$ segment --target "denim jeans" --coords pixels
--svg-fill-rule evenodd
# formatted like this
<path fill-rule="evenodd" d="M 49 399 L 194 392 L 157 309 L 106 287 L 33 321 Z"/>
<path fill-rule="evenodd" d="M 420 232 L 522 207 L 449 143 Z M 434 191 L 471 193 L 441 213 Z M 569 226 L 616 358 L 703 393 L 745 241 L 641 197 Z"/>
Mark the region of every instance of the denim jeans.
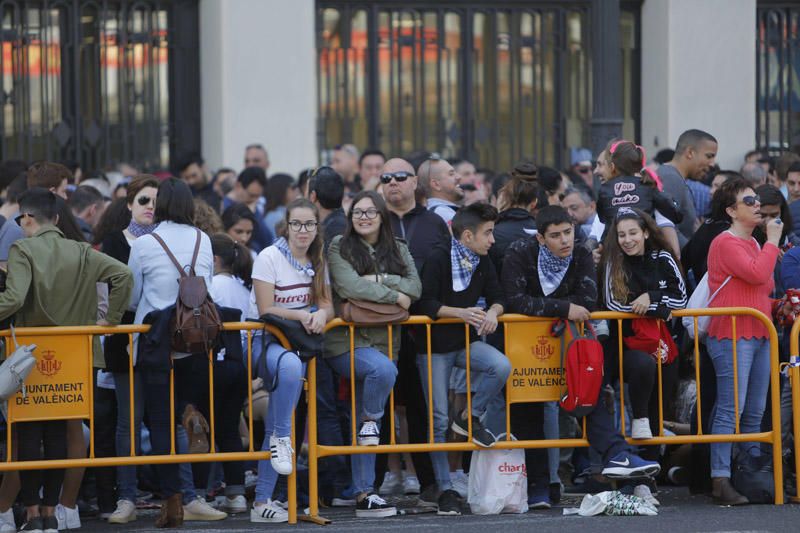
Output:
<path fill-rule="evenodd" d="M 737 339 L 738 415 L 734 411 L 733 360 L 733 340 L 709 337 L 707 344 L 710 356 L 716 373 L 717 391 L 716 404 L 712 413 L 712 434 L 733 434 L 735 429 L 735 416 L 740 416 L 740 433 L 754 433 L 760 431 L 762 418 L 766 404 L 770 377 L 770 344 L 768 338 Z M 727 443 L 711 444 L 711 477 L 730 477 L 732 443 Z"/>
<path fill-rule="evenodd" d="M 486 415 L 487 419 L 502 417 L 505 406 L 505 400 L 501 392 L 511 371 L 511 365 L 506 356 L 493 347 L 481 341 L 470 343 L 470 368 L 472 372 L 478 372 L 482 374 L 478 387 L 472 398 L 472 414 L 480 418 Z M 421 378 L 423 391 L 428 402 L 433 397 L 434 442 L 445 442 L 449 418 L 448 407 L 448 388 L 453 367 L 466 368 L 466 349 L 440 354 L 431 354 L 431 378 L 433 393 L 428 392 L 428 354 L 418 354 L 417 363 Z M 440 490 L 447 490 L 452 488 L 448 461 L 446 452 L 431 452 L 434 473 Z"/>
<path fill-rule="evenodd" d="M 545 402 L 544 407 L 544 435 L 547 440 L 554 440 L 560 438 L 559 425 L 559 402 Z M 560 448 L 547 448 L 549 479 L 550 483 L 561 483 L 558 472 L 560 460 Z"/>
<path fill-rule="evenodd" d="M 319 443 L 324 445 L 339 446 L 345 445 L 339 411 L 337 407 L 338 376 L 333 370 L 327 360 L 319 357 L 316 362 L 317 404 L 317 431 Z M 319 480 L 320 492 L 328 499 L 340 493 L 350 482 L 350 476 L 345 456 L 337 455 L 320 459 Z"/>
<path fill-rule="evenodd" d="M 356 400 L 356 432 L 365 419 L 375 421 L 379 426 L 387 400 L 396 380 L 397 370 L 395 363 L 384 354 L 371 347 L 364 347 L 354 349 L 355 364 Z M 351 457 L 351 469 L 352 481 L 355 494 L 373 493 L 375 477 L 375 454 L 356 454 Z M 341 376 L 350 379 L 350 353 L 346 352 L 337 356 L 326 359 L 331 368 Z"/>
<path fill-rule="evenodd" d="M 270 436 L 287 437 L 291 435 L 292 414 L 298 402 L 302 388 L 302 381 L 305 371 L 305 366 L 293 352 L 287 352 L 279 343 L 271 343 L 267 346 L 265 369 L 254 363 L 254 367 L 267 388 L 271 388 L 276 375 L 278 379 L 275 391 L 270 392 L 270 399 L 265 420 L 265 436 L 260 450 L 265 451 L 270 449 L 269 440 Z M 271 498 L 278 476 L 269 461 L 258 461 L 258 479 L 256 487 L 256 501 L 264 502 Z M 260 358 L 264 336 L 258 335 L 253 338 L 253 349 L 254 359 Z"/>
<path fill-rule="evenodd" d="M 130 456 L 130 385 L 128 373 L 114 373 L 115 391 L 117 403 L 116 452 L 119 457 Z M 136 453 L 138 456 L 141 452 L 141 427 L 144 414 L 144 394 L 140 370 L 134 370 L 134 426 Z M 118 498 L 136 502 L 137 486 L 136 466 L 118 466 L 117 471 L 117 482 Z"/>

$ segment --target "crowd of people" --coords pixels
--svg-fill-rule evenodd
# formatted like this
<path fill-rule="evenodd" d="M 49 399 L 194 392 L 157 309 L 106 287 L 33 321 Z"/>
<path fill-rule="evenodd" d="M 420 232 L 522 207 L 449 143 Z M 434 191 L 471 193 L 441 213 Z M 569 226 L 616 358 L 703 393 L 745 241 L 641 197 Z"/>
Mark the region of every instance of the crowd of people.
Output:
<path fill-rule="evenodd" d="M 372 446 L 389 442 L 390 427 L 397 428 L 396 442 L 427 442 L 431 405 L 434 442 L 470 439 L 481 448 L 491 448 L 506 432 L 505 386 L 513 367 L 506 355 L 499 317 L 508 312 L 586 322 L 594 310 L 629 311 L 658 325 L 655 340 L 639 320 L 591 321 L 605 349 L 605 386 L 585 422 L 590 449 L 526 451 L 529 504 L 537 510 L 557 503 L 565 489 L 595 493 L 616 479 L 619 486 L 655 505 L 658 482 L 686 484 L 726 505 L 749 503 L 731 481 L 733 445 L 648 446 L 654 435 L 756 432 L 770 423 L 765 413 L 770 373 L 768 330 L 754 318 L 713 317 L 697 359 L 681 323 L 672 317 L 702 281 L 714 295 L 710 307 L 748 306 L 775 317 L 785 355 L 788 341 L 785 294 L 800 287 L 800 250 L 794 229 L 800 226 L 800 155 L 750 152 L 739 172 L 716 168 L 717 140 L 707 132 L 689 129 L 678 138 L 675 150 L 663 150 L 651 161 L 636 142 L 615 139 L 595 158 L 585 149 L 573 150 L 570 167 L 561 171 L 527 159 L 502 173 L 428 152 L 400 158 L 346 144 L 333 149 L 330 164 L 292 175 L 269 174 L 270 156 L 261 144 L 246 146 L 242 172 L 224 167 L 211 174 L 198 153 L 181 158 L 171 170 L 146 175 L 127 165 L 84 175 L 73 163 L 5 161 L 0 164 L 0 264 L 7 276 L 0 296 L 0 318 L 21 326 L 150 324 L 150 334 L 114 335 L 95 340 L 95 455 L 100 458 L 136 454 L 170 454 L 173 429 L 178 453 L 234 452 L 253 447 L 271 452 L 268 461 L 148 465 L 7 473 L 0 484 L 0 531 L 49 531 L 80 528 L 80 507 L 96 493 L 97 513 L 111 525 L 132 522 L 148 491 L 163 500 L 156 526 L 175 527 L 192 520 L 223 520 L 228 514 L 249 513 L 252 522 L 284 522 L 288 519 L 286 483 L 306 434 L 306 400 L 301 396 L 308 358 L 260 330 L 252 337 L 252 376 L 247 374 L 247 337 L 234 331 L 220 334 L 213 364 L 214 403 L 210 405 L 208 354 L 174 351 L 167 340 L 184 272 L 202 278 L 224 322 L 272 316 L 325 339 L 316 366 L 319 444 Z M 353 507 L 358 518 L 396 515 L 391 496 L 407 494 L 443 515 L 460 515 L 467 491 L 466 453 L 432 453 L 336 456 L 321 460 L 320 504 Z M 18 460 L 86 457 L 87 447 L 81 420 L 15 423 L 13 452 Z M 549 402 L 511 405 L 511 432 L 521 440 L 580 436 L 578 423 Z M 424 328 L 382 326 L 326 329 L 328 321 L 380 303 L 382 312 L 458 319 L 469 325 L 433 325 L 429 350 Z M 702 428 L 697 428 L 695 366 L 702 379 Z M 350 379 L 355 383 L 355 435 L 350 435 Z M 788 383 L 783 383 L 782 409 L 792 409 Z M 169 368 L 174 370 L 174 413 L 170 408 Z M 387 402 L 393 390 L 396 421 L 390 424 Z M 783 435 L 788 445 L 790 416 L 784 413 Z M 14 519 L 16 501 L 22 502 L 24 518 Z M 210 443 L 209 426 L 212 411 L 216 432 Z"/>

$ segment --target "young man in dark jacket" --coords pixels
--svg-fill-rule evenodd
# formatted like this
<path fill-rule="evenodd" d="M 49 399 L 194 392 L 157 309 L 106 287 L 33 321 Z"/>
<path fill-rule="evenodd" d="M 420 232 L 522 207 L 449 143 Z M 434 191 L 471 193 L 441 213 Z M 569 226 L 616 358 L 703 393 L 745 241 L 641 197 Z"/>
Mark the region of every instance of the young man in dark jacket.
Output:
<path fill-rule="evenodd" d="M 512 367 L 506 356 L 490 345 L 478 340 L 480 336 L 493 333 L 504 310 L 502 290 L 487 252 L 494 242 L 493 231 L 497 215 L 496 209 L 488 204 L 479 203 L 461 208 L 452 220 L 453 239 L 449 248 L 435 250 L 428 258 L 422 270 L 423 289 L 418 309 L 432 318 L 459 318 L 470 326 L 470 370 L 482 374 L 471 403 L 472 413 L 458 412 L 453 414 L 452 430 L 461 435 L 468 436 L 468 417 L 471 417 L 472 441 L 481 446 L 490 448 L 496 441 L 496 436 L 486 427 L 488 419 L 503 414 L 505 402 L 502 391 Z M 448 423 L 448 386 L 453 367 L 466 368 L 466 344 L 463 324 L 433 326 L 431 334 L 431 356 L 429 361 L 427 353 L 420 353 L 416 359 L 427 401 L 433 401 L 434 423 L 434 438 L 436 442 L 445 442 Z M 456 515 L 460 513 L 457 493 L 453 490 L 446 452 L 432 452 L 431 457 L 437 482 L 442 493 L 439 499 L 439 514 Z M 478 308 L 477 304 L 482 297 L 489 309 Z M 427 389 L 430 378 L 432 390 Z M 431 375 L 427 374 L 430 363 Z"/>
<path fill-rule="evenodd" d="M 536 222 L 539 233 L 534 237 L 518 240 L 510 246 L 506 255 L 501 279 L 510 312 L 535 316 L 558 317 L 576 321 L 587 321 L 591 311 L 597 307 L 598 291 L 595 269 L 591 253 L 583 247 L 574 245 L 574 224 L 567 211 L 559 206 L 548 206 L 539 211 Z M 661 470 L 658 463 L 643 460 L 634 454 L 624 439 L 615 429 L 612 417 L 607 408 L 603 394 L 600 394 L 595 410 L 587 416 L 587 437 L 593 449 L 603 457 L 604 464 L 603 475 L 616 478 L 632 478 L 654 476 Z"/>

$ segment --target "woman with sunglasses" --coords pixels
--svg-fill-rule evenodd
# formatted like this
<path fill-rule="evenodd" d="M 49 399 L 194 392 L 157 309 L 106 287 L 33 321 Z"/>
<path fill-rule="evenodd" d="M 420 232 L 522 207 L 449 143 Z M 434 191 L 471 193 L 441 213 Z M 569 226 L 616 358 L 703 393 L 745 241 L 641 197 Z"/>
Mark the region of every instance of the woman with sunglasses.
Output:
<path fill-rule="evenodd" d="M 396 304 L 405 309 L 421 295 L 421 283 L 412 257 L 406 245 L 395 239 L 385 201 L 374 191 L 362 191 L 356 195 L 348 212 L 347 226 L 343 235 L 333 240 L 328 253 L 335 302 L 338 307 L 344 300 L 362 300 L 385 304 Z M 393 328 L 392 349 L 392 361 L 387 357 L 389 342 L 387 327 L 381 326 L 355 328 L 352 340 L 348 328 L 336 327 L 326 334 L 324 356 L 334 371 L 349 380 L 351 376 L 351 340 L 354 346 L 354 360 L 356 391 L 357 441 L 360 446 L 379 445 L 379 424 L 397 374 L 396 364 L 400 343 L 400 327 Z M 374 489 L 375 454 L 358 454 L 351 457 L 352 485 L 357 496 L 356 517 L 383 517 L 396 515 L 396 508 L 381 498 Z"/>
<path fill-rule="evenodd" d="M 768 316 L 772 315 L 770 294 L 774 286 L 773 274 L 780 251 L 779 245 L 784 225 L 778 217 L 766 223 L 767 242 L 761 247 L 753 236 L 754 229 L 762 224 L 761 203 L 749 183 L 743 179 L 733 179 L 723 183 L 714 195 L 725 207 L 725 216 L 731 225 L 730 229 L 722 233 L 712 242 L 708 257 L 708 285 L 710 294 L 718 293 L 708 307 L 749 307 L 760 311 Z M 716 375 L 717 395 L 712 427 L 713 434 L 733 434 L 735 429 L 735 417 L 740 415 L 740 432 L 745 433 L 759 432 L 766 403 L 770 376 L 770 346 L 768 329 L 754 317 L 745 316 L 736 318 L 736 340 L 733 337 L 731 317 L 721 316 L 710 319 L 707 344 Z M 718 504 L 737 505 L 749 503 L 730 483 L 732 443 L 711 443 L 711 463 L 712 495 Z M 737 365 L 738 405 L 739 413 L 735 413 L 733 353 L 733 342 L 736 341 Z"/>

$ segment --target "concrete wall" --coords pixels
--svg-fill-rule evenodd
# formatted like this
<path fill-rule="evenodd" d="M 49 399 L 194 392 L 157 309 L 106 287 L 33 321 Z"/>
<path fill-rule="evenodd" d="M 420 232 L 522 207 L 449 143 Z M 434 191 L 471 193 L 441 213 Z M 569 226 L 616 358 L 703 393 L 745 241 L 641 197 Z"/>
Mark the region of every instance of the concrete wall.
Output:
<path fill-rule="evenodd" d="M 239 171 L 243 165 L 244 146 L 253 143 L 262 143 L 269 152 L 271 163 L 269 173 L 288 172 L 295 175 L 302 169 L 317 164 L 316 133 L 316 92 L 314 0 L 200 0 L 200 36 L 202 135 L 203 154 L 210 168 L 230 166 Z"/>
<path fill-rule="evenodd" d="M 707 131 L 719 139 L 718 163 L 724 168 L 739 168 L 746 152 L 755 146 L 755 84 L 756 0 L 645 0 L 642 9 L 642 143 L 651 153 L 665 147 L 674 147 L 679 135 L 687 129 L 696 128 Z"/>

